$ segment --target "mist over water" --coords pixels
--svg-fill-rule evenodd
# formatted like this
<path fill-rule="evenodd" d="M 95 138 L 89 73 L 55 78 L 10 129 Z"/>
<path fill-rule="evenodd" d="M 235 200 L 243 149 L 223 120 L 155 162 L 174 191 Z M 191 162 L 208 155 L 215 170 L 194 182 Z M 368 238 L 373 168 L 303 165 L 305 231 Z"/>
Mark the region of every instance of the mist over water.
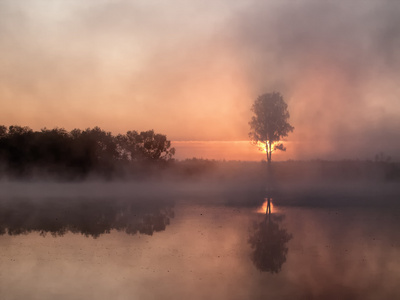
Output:
<path fill-rule="evenodd" d="M 118 181 L 90 180 L 78 182 L 67 182 L 46 180 L 2 181 L 0 197 L 0 233 L 1 295 L 3 299 L 26 297 L 33 299 L 66 299 L 94 297 L 99 299 L 139 297 L 143 299 L 161 298 L 166 299 L 186 298 L 197 299 L 235 299 L 269 297 L 277 299 L 358 299 L 397 298 L 400 294 L 398 286 L 400 253 L 400 237 L 397 230 L 400 220 L 399 188 L 396 180 L 385 177 L 385 170 L 379 163 L 356 165 L 364 168 L 360 174 L 354 166 L 322 163 L 285 164 L 280 162 L 270 169 L 273 175 L 266 186 L 265 176 L 255 177 L 257 166 L 265 173 L 265 164 L 254 163 L 251 177 L 241 171 L 252 168 L 252 164 L 226 163 L 180 178 L 172 174 L 154 178 Z M 271 215 L 261 210 L 267 196 L 272 197 L 273 207 Z"/>
<path fill-rule="evenodd" d="M 399 83 L 400 51 L 400 2 L 388 0 L 376 1 L 261 0 L 173 1 L 84 1 L 2 0 L 0 6 L 0 120 L 0 172 L 0 299 L 369 299 L 400 299 L 400 257 L 400 120 Z M 247 142 L 252 103 L 260 94 L 279 92 L 287 103 L 294 132 L 289 134 L 285 154 L 273 153 L 271 164 Z"/>
<path fill-rule="evenodd" d="M 69 180 L 64 177 L 53 177 L 40 173 L 22 177 L 15 177 L 5 174 L 0 183 L 0 295 L 2 299 L 28 298 L 33 299 L 115 298 L 166 299 L 186 298 L 195 299 L 253 299 L 269 297 L 276 299 L 356 299 L 397 298 L 400 294 L 397 284 L 399 276 L 400 238 L 397 230 L 400 220 L 400 169 L 398 164 L 386 161 L 317 161 L 259 162 L 213 161 L 194 159 L 185 161 L 170 161 L 165 164 L 152 164 L 148 162 L 139 169 L 133 164 L 125 177 L 107 176 L 94 172 L 87 174 L 86 179 Z M 268 199 L 273 202 L 269 210 Z"/>
<path fill-rule="evenodd" d="M 203 199 L 187 197 L 180 199 L 149 199 L 138 202 L 132 199 L 76 198 L 27 199 L 2 199 L 0 219 L 2 225 L 0 238 L 1 294 L 3 299 L 26 297 L 33 299 L 72 299 L 78 297 L 95 297 L 99 299 L 137 297 L 144 299 L 162 298 L 231 299 L 270 297 L 277 299 L 338 299 L 356 299 L 397 298 L 400 294 L 397 284 L 399 276 L 400 237 L 397 230 L 400 218 L 399 207 L 373 208 L 352 208 L 340 206 L 326 208 L 283 206 L 269 216 L 257 211 L 257 205 L 223 203 L 218 197 Z"/>

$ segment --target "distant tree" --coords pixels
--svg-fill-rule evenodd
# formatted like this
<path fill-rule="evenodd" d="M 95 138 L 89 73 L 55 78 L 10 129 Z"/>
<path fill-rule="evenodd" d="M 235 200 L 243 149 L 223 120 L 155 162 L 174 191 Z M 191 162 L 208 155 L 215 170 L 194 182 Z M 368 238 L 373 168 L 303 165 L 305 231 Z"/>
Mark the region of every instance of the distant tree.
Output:
<path fill-rule="evenodd" d="M 5 136 L 6 136 L 7 132 L 7 127 L 3 125 L 0 125 L 0 138 L 1 138 Z"/>
<path fill-rule="evenodd" d="M 91 173 L 100 175 L 109 178 L 123 170 L 127 170 L 127 167 L 141 164 L 145 166 L 155 165 L 149 162 L 169 161 L 175 153 L 175 149 L 171 147 L 171 143 L 165 135 L 158 134 L 151 130 L 142 132 L 130 131 L 125 135 L 114 136 L 111 132 L 107 132 L 98 127 L 88 128 L 84 130 L 76 129 L 69 132 L 62 128 L 48 129 L 44 128 L 40 131 L 34 131 L 28 127 L 14 126 L 6 127 L 0 124 L 0 170 L 8 172 L 11 176 L 24 177 L 36 174 L 55 175 L 83 178 Z"/>
<path fill-rule="evenodd" d="M 22 175 L 28 172 L 28 167 L 32 162 L 32 157 L 30 151 L 31 146 L 34 142 L 34 136 L 33 131 L 29 127 L 13 126 L 9 126 L 8 131 L 6 135 L 2 137 L 3 141 L 1 144 L 4 151 L 4 155 L 3 157 L 7 163 L 7 168 L 9 172 L 18 175 Z"/>
<path fill-rule="evenodd" d="M 293 131 L 295 128 L 288 123 L 289 116 L 288 107 L 280 93 L 274 92 L 261 95 L 255 101 L 251 109 L 254 115 L 249 123 L 251 129 L 249 136 L 254 144 L 262 143 L 265 144 L 265 148 L 268 162 L 271 162 L 271 156 L 273 151 L 278 150 L 285 151 L 286 149 L 282 143 L 278 143 L 282 137 L 286 137 L 288 133 Z"/>
<path fill-rule="evenodd" d="M 171 147 L 171 143 L 165 135 L 160 134 L 156 134 L 152 129 L 148 131 L 140 132 L 140 134 L 136 131 L 128 131 L 125 138 L 127 149 L 130 153 L 130 155 L 132 160 L 167 160 L 171 158 L 175 153 L 175 149 Z"/>
<path fill-rule="evenodd" d="M 6 160 L 7 156 L 7 148 L 6 150 L 7 144 L 7 134 L 8 130 L 6 126 L 2 125 L 0 125 L 0 166 L 1 168 L 3 163 L 4 164 Z"/>

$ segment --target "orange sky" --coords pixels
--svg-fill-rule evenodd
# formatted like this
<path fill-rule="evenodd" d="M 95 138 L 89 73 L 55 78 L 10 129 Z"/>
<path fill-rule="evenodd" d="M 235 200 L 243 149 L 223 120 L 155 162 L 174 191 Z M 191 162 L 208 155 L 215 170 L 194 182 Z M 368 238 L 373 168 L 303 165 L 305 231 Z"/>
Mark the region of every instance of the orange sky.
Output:
<path fill-rule="evenodd" d="M 266 154 L 259 150 L 248 141 L 199 141 L 173 141 L 172 144 L 176 151 L 175 157 L 178 159 L 189 159 L 194 157 L 199 158 L 221 160 L 248 160 L 257 161 L 266 160 Z"/>
<path fill-rule="evenodd" d="M 288 103 L 294 132 L 288 136 L 287 153 L 276 154 L 276 159 L 372 159 L 379 151 L 398 159 L 400 135 L 400 89 L 399 83 L 400 55 L 398 49 L 400 45 L 400 5 L 395 1 L 384 0 L 377 2 L 360 1 L 348 2 L 307 0 L 294 1 L 227 1 L 176 0 L 172 3 L 149 0 L 28 1 L 2 0 L 0 6 L 0 125 L 27 125 L 34 129 L 60 127 L 68 129 L 99 126 L 114 133 L 123 133 L 129 130 L 153 130 L 167 135 L 173 141 L 247 141 L 252 102 L 262 93 L 279 91 Z M 202 144 L 176 144 L 177 156 L 250 160 L 258 160 L 260 153 L 246 143 L 216 144 L 207 142 Z"/>

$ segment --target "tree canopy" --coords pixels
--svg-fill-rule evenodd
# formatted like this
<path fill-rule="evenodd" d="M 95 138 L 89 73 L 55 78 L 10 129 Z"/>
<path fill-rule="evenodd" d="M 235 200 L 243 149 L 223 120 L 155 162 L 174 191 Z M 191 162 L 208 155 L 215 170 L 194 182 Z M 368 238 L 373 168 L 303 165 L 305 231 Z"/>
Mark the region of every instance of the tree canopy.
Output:
<path fill-rule="evenodd" d="M 271 155 L 273 151 L 278 150 L 286 151 L 286 149 L 282 143 L 278 143 L 282 138 L 287 136 L 289 132 L 292 132 L 295 128 L 288 123 L 289 115 L 288 107 L 280 93 L 274 92 L 272 93 L 267 93 L 260 96 L 256 99 L 251 109 L 254 115 L 249 123 L 251 129 L 249 136 L 255 144 L 261 143 L 265 144 L 265 148 L 267 155 L 268 162 L 271 162 Z"/>

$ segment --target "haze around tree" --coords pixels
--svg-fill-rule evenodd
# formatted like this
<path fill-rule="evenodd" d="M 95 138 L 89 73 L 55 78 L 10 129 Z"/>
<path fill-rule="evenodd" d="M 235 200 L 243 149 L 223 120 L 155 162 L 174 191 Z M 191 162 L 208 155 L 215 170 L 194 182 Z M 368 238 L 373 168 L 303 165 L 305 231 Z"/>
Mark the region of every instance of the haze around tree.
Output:
<path fill-rule="evenodd" d="M 276 150 L 286 151 L 286 149 L 282 143 L 280 143 L 281 139 L 285 137 L 294 130 L 293 126 L 289 124 L 288 120 L 290 116 L 288 109 L 288 106 L 280 93 L 276 92 L 263 94 L 256 99 L 251 109 L 254 114 L 249 123 L 251 129 L 249 136 L 253 143 L 259 145 L 261 144 L 265 149 L 267 156 L 267 161 L 271 163 L 272 157 L 272 153 Z"/>

